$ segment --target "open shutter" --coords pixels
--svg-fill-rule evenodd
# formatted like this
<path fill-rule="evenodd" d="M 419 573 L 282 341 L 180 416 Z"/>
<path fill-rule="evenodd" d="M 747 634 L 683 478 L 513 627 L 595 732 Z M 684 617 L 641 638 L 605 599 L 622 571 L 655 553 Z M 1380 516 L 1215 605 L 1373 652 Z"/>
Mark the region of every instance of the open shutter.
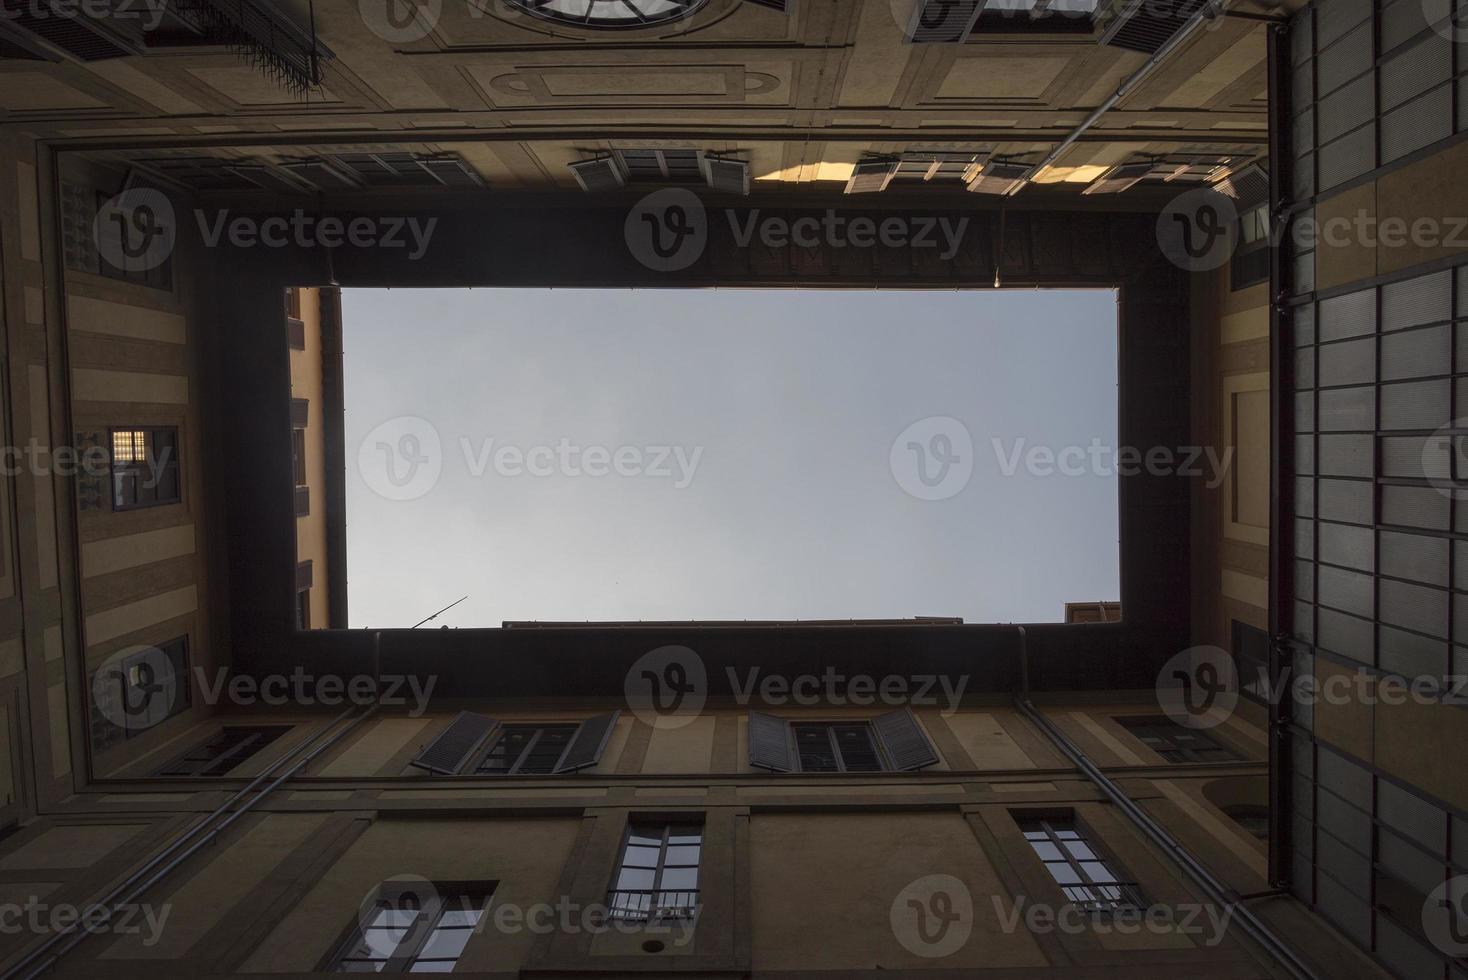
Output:
<path fill-rule="evenodd" d="M 894 769 L 901 771 L 910 771 L 936 764 L 939 760 L 935 751 L 910 709 L 905 708 L 874 718 L 871 724 L 882 742 Z"/>
<path fill-rule="evenodd" d="M 439 775 L 449 775 L 458 773 L 485 739 L 499 725 L 496 720 L 471 712 L 461 712 L 448 727 L 411 761 L 410 765 Z"/>
<path fill-rule="evenodd" d="M 557 773 L 568 773 L 596 765 L 604 750 L 620 712 L 619 710 L 588 719 L 581 724 L 555 771 Z"/>
<path fill-rule="evenodd" d="M 782 718 L 752 710 L 749 714 L 748 724 L 750 739 L 750 765 L 780 772 L 791 772 L 794 768 L 789 737 L 789 724 Z"/>

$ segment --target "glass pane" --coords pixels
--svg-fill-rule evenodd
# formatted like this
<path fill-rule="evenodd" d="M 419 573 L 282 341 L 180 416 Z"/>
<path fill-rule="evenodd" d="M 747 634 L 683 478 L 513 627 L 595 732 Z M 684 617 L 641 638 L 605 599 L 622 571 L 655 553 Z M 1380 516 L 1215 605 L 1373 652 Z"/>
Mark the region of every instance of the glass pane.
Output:
<path fill-rule="evenodd" d="M 369 928 L 364 931 L 364 940 L 370 955 L 379 956 L 389 955 L 399 947 L 407 936 L 408 930 L 400 928 Z"/>
<path fill-rule="evenodd" d="M 1058 883 L 1066 885 L 1080 884 L 1082 880 L 1079 874 L 1068 864 L 1062 863 L 1046 864 L 1047 868 Z"/>
<path fill-rule="evenodd" d="M 633 828 L 629 834 L 629 844 L 653 846 L 660 847 L 662 842 L 662 831 L 648 828 Z"/>
<path fill-rule="evenodd" d="M 632 867 L 653 868 L 657 866 L 660 849 L 656 847 L 634 846 L 627 846 L 623 861 L 623 867 Z"/>
<path fill-rule="evenodd" d="M 372 962 L 370 961 L 343 961 L 336 967 L 336 972 L 380 972 L 385 964 L 383 961 Z"/>
<path fill-rule="evenodd" d="M 429 937 L 419 957 L 428 958 L 441 958 L 458 959 L 473 932 L 468 928 L 457 928 L 453 929 L 437 929 Z"/>
<path fill-rule="evenodd" d="M 672 866 L 695 866 L 699 863 L 700 847 L 696 846 L 671 846 L 667 849 L 665 864 Z"/>
<path fill-rule="evenodd" d="M 447 961 L 436 961 L 416 962 L 409 967 L 407 972 L 418 973 L 452 973 L 456 962 L 448 959 Z"/>
<path fill-rule="evenodd" d="M 1079 833 L 1072 829 L 1055 829 L 1055 836 L 1062 840 L 1078 840 L 1083 839 Z"/>
<path fill-rule="evenodd" d="M 1109 883 L 1116 880 L 1114 876 L 1105 865 L 1099 862 L 1083 862 L 1081 868 L 1092 882 L 1103 883 Z"/>
<path fill-rule="evenodd" d="M 472 926 L 477 924 L 482 913 L 482 909 L 462 907 L 445 910 L 439 922 L 439 927 L 452 926 Z"/>
<path fill-rule="evenodd" d="M 1082 860 L 1100 860 L 1099 858 L 1084 841 L 1066 841 L 1066 848 L 1073 857 Z"/>
<path fill-rule="evenodd" d="M 1043 830 L 1027 830 L 1023 832 L 1025 839 L 1032 841 L 1043 841 L 1048 839 L 1048 835 Z"/>
<path fill-rule="evenodd" d="M 699 844 L 702 840 L 702 828 L 697 826 L 675 826 L 670 828 L 669 843 L 678 845 L 689 844 Z"/>
<path fill-rule="evenodd" d="M 381 907 L 367 925 L 382 927 L 406 927 L 412 924 L 418 913 L 412 909 L 402 909 L 387 907 Z"/>
<path fill-rule="evenodd" d="M 619 874 L 617 886 L 618 890 L 641 889 L 651 889 L 654 885 L 654 878 L 655 872 L 651 870 L 635 869 L 623 869 Z"/>
<path fill-rule="evenodd" d="M 664 868 L 660 888 L 679 891 L 694 890 L 697 886 L 697 868 Z"/>
<path fill-rule="evenodd" d="M 1047 841 L 1038 841 L 1032 841 L 1032 846 L 1038 856 L 1045 861 L 1055 861 L 1062 860 L 1063 856 L 1059 848 L 1055 845 Z"/>

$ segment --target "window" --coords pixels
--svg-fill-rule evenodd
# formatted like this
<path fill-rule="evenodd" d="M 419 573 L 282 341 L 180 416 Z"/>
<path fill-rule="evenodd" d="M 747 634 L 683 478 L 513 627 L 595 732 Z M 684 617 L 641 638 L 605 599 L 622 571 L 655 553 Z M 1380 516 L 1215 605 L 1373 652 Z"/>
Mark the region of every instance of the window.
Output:
<path fill-rule="evenodd" d="M 1135 883 L 1121 880 L 1100 850 L 1088 841 L 1078 828 L 1073 816 L 1051 818 L 1022 818 L 1017 821 L 1024 836 L 1049 873 L 1071 902 L 1086 911 L 1103 912 L 1144 908 L 1144 903 Z"/>
<path fill-rule="evenodd" d="M 110 430 L 113 510 L 127 510 L 177 503 L 181 500 L 178 429 L 174 427 L 129 427 Z"/>
<path fill-rule="evenodd" d="M 1099 0 L 991 0 L 987 0 L 975 23 L 974 33 L 1038 32 L 1043 33 L 1091 33 Z"/>
<path fill-rule="evenodd" d="M 1271 683 L 1269 676 L 1269 638 L 1267 632 L 1236 620 L 1231 620 L 1232 648 L 1239 680 L 1240 696 L 1259 704 L 1267 706 L 1270 702 Z"/>
<path fill-rule="evenodd" d="M 472 712 L 461 712 L 408 764 L 437 775 L 505 775 L 567 774 L 597 765 L 621 712 L 614 711 L 589 718 L 579 723 L 502 724 L 497 720 Z"/>
<path fill-rule="evenodd" d="M 296 594 L 296 625 L 298 629 L 311 629 L 310 604 L 310 588 L 299 590 Z"/>
<path fill-rule="evenodd" d="M 1239 756 L 1221 745 L 1199 730 L 1189 729 L 1166 718 L 1146 718 L 1117 719 L 1129 732 L 1170 763 L 1197 763 L 1239 761 Z"/>
<path fill-rule="evenodd" d="M 423 973 L 451 973 L 487 909 L 494 883 L 447 883 L 431 886 L 387 883 L 381 888 L 373 906 L 364 912 L 351 937 L 332 958 L 328 972 Z"/>
<path fill-rule="evenodd" d="M 1259 283 L 1268 281 L 1270 273 L 1270 222 L 1268 204 L 1263 204 L 1244 212 L 1239 218 L 1239 242 L 1231 261 L 1231 289 L 1237 291 Z"/>
<path fill-rule="evenodd" d="M 870 721 L 844 722 L 793 722 L 763 712 L 751 711 L 749 717 L 750 765 L 780 772 L 870 772 L 915 770 L 938 763 L 938 757 L 922 728 L 911 711 L 904 709 L 876 717 Z"/>
<path fill-rule="evenodd" d="M 146 647 L 99 670 L 92 683 L 92 734 L 94 746 L 100 749 L 141 733 L 187 710 L 191 704 L 191 692 L 188 680 L 188 636 L 182 636 L 154 647 Z"/>
<path fill-rule="evenodd" d="M 691 15 L 706 4 L 708 0 L 509 0 L 510 4 L 540 18 L 571 25 L 598 28 L 640 27 L 672 21 Z"/>
<path fill-rule="evenodd" d="M 886 768 L 867 724 L 802 723 L 791 726 L 796 746 L 800 770 L 806 772 L 862 772 L 881 771 Z"/>
<path fill-rule="evenodd" d="M 306 466 L 306 430 L 302 428 L 292 428 L 292 458 L 295 487 L 305 487 L 307 483 Z"/>
<path fill-rule="evenodd" d="M 155 775 L 162 776 L 203 777 L 224 775 L 263 749 L 289 730 L 289 726 L 263 727 L 246 727 L 226 726 L 219 733 L 173 762 L 161 768 Z"/>
<path fill-rule="evenodd" d="M 633 822 L 629 826 L 613 888 L 609 890 L 608 906 L 611 918 L 635 921 L 695 917 L 698 906 L 698 869 L 702 840 L 702 825 L 692 824 Z"/>
<path fill-rule="evenodd" d="M 630 179 L 660 182 L 700 182 L 704 180 L 702 163 L 699 151 L 692 149 L 626 149 L 618 151 L 627 170 Z"/>
<path fill-rule="evenodd" d="M 1265 841 L 1269 840 L 1269 812 L 1267 807 L 1253 805 L 1237 804 L 1223 807 L 1223 811 L 1237 824 L 1258 840 Z"/>
<path fill-rule="evenodd" d="M 287 317 L 299 320 L 301 317 L 301 293 L 299 289 L 295 288 L 287 288 L 285 291 L 285 313 Z"/>
<path fill-rule="evenodd" d="M 575 724 L 555 725 L 507 725 L 502 727 L 499 734 L 475 769 L 475 774 L 506 775 L 543 774 L 555 772 L 575 736 L 579 726 Z"/>

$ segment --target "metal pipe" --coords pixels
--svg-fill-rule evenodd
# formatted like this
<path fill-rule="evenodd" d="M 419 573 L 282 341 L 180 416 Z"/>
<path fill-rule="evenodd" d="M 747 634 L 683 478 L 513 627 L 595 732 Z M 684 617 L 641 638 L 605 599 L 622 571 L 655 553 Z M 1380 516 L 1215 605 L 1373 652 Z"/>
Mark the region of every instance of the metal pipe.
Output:
<path fill-rule="evenodd" d="M 41 960 L 33 969 L 23 975 L 23 980 L 31 980 L 55 965 L 60 958 L 110 921 L 119 908 L 161 880 L 205 845 L 213 841 L 236 820 L 252 809 L 280 785 L 376 711 L 376 703 L 322 742 L 323 737 L 354 708 L 346 709 L 313 738 L 287 753 L 202 821 L 172 843 L 92 906 L 105 906 L 105 914 L 100 921 L 89 923 L 91 929 L 77 934 L 80 920 L 53 935 L 27 954 L 4 974 L 3 980 L 10 980 L 31 964 Z M 309 751 L 256 795 L 181 853 L 176 853 L 184 843 L 267 777 L 282 764 L 309 747 Z M 169 862 L 140 884 L 133 885 L 165 860 Z M 63 944 L 48 956 L 46 952 L 59 943 Z"/>
<path fill-rule="evenodd" d="M 1028 685 L 1028 651 L 1025 631 L 1020 627 L 1021 691 L 1015 701 L 1021 713 L 1033 724 L 1115 805 L 1126 815 L 1137 828 L 1176 862 L 1215 903 L 1229 910 L 1245 931 L 1298 980 L 1322 980 L 1312 967 L 1302 959 L 1260 918 L 1159 824 L 1128 796 L 1061 731 L 1052 724 L 1030 701 Z"/>
<path fill-rule="evenodd" d="M 1009 194 L 1016 194 L 1031 183 L 1046 168 L 1056 163 L 1063 154 L 1167 58 L 1192 36 L 1204 23 L 1224 14 L 1228 0 L 1213 0 L 1196 13 L 1141 66 L 1124 80 L 1119 87 L 1074 130 L 1069 134 L 1038 164 L 1025 174 Z"/>

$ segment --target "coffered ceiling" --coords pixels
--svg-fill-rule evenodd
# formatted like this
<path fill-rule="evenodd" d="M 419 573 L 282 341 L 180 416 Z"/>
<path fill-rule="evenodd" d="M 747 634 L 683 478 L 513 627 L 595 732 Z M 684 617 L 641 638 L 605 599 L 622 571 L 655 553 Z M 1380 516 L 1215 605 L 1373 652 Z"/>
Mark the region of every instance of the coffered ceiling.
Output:
<path fill-rule="evenodd" d="M 224 46 L 171 46 L 97 60 L 40 60 L 0 46 L 0 122 L 64 143 L 143 155 L 182 145 L 199 157 L 280 161 L 319 145 L 415 143 L 420 152 L 454 152 L 492 189 L 576 189 L 568 164 L 615 150 L 684 147 L 748 161 L 754 182 L 847 181 L 855 162 L 876 155 L 949 152 L 1035 162 L 1087 118 L 1149 56 L 1097 41 L 1104 28 L 1078 16 L 996 19 L 992 9 L 952 43 L 914 43 L 907 35 L 915 0 L 799 0 L 793 3 L 708 0 L 688 16 L 649 26 L 601 29 L 563 24 L 507 0 L 291 0 L 280 9 L 325 51 L 319 84 L 298 95 Z M 1197 154 L 1247 160 L 1266 148 L 1265 16 L 1285 11 L 1243 0 L 1195 34 L 1037 180 L 1083 187 L 1111 165 L 1136 157 L 1183 160 Z M 585 9 L 586 0 L 565 0 L 561 7 Z M 649 8 L 673 6 L 672 0 L 651 0 Z M 2 0 L 36 5 L 58 0 Z"/>

